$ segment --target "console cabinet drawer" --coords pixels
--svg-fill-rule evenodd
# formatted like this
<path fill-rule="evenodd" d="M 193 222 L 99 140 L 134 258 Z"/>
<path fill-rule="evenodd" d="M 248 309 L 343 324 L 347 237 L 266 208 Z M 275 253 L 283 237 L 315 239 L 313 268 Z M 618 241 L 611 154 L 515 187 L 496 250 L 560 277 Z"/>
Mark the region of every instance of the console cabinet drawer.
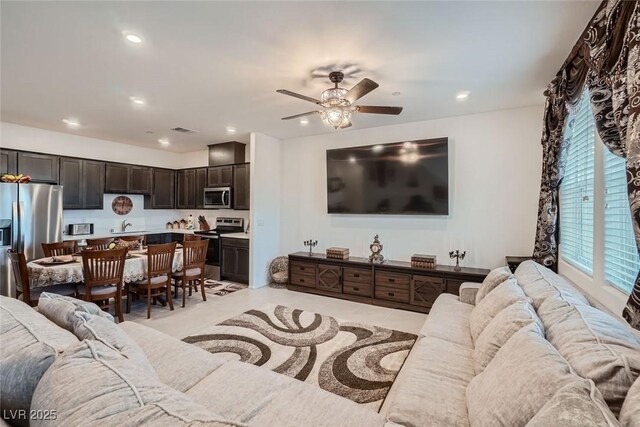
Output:
<path fill-rule="evenodd" d="M 411 304 L 426 307 L 431 307 L 439 295 L 444 292 L 446 288 L 444 279 L 442 277 L 422 275 L 413 275 L 411 286 Z"/>
<path fill-rule="evenodd" d="M 385 300 L 405 303 L 409 303 L 410 297 L 408 288 L 391 286 L 380 285 L 376 284 L 375 289 L 375 298 Z"/>
<path fill-rule="evenodd" d="M 383 271 L 377 271 L 375 277 L 375 284 L 377 288 L 380 285 L 385 286 L 401 288 L 405 289 L 408 293 L 411 276 L 407 274 Z"/>
<path fill-rule="evenodd" d="M 315 281 L 316 283 L 315 275 L 311 276 L 312 275 L 303 275 L 292 273 L 290 280 L 291 284 L 295 285 L 308 287 L 315 288 Z"/>
<path fill-rule="evenodd" d="M 304 262 L 292 261 L 291 264 L 291 272 L 293 276 L 293 274 L 302 275 L 309 275 L 315 277 L 317 264 Z"/>
<path fill-rule="evenodd" d="M 348 267 L 344 267 L 343 272 L 343 277 L 345 282 L 359 283 L 363 284 L 367 284 L 371 287 L 373 277 L 371 269 L 356 268 Z"/>
<path fill-rule="evenodd" d="M 343 293 L 353 295 L 363 296 L 370 297 L 372 296 L 372 287 L 371 283 L 362 283 L 358 282 L 346 281 L 346 275 L 343 284 Z"/>

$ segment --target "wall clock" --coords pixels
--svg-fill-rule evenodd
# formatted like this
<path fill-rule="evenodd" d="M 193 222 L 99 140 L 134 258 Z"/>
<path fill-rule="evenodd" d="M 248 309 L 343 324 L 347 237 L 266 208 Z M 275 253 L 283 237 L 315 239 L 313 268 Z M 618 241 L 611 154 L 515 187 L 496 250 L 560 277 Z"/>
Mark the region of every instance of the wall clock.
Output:
<path fill-rule="evenodd" d="M 125 196 L 118 196 L 113 200 L 112 205 L 112 210 L 118 215 L 126 215 L 130 213 L 132 209 L 133 205 L 132 201 L 129 197 Z"/>

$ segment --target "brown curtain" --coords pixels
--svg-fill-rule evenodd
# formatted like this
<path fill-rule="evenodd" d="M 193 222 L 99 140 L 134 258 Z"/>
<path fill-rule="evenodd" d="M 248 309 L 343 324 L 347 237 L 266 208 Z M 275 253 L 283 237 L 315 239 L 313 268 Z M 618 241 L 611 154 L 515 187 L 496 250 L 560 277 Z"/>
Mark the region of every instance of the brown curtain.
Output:
<path fill-rule="evenodd" d="M 628 181 L 628 190 L 636 243 L 640 252 L 640 4 L 636 1 L 610 0 L 603 1 L 558 74 L 550 85 L 547 95 L 542 142 L 544 153 L 544 159 L 539 212 L 534 257 L 540 262 L 552 268 L 556 268 L 558 255 L 557 238 L 558 187 L 562 176 L 562 154 L 565 148 L 562 139 L 562 127 L 557 124 L 563 122 L 568 110 L 576 105 L 585 86 L 589 89 L 597 131 L 606 147 L 615 155 L 625 158 Z M 639 275 L 623 313 L 624 318 L 634 327 L 640 329 L 640 279 Z M 549 104 L 565 104 L 549 110 Z M 560 134 L 550 133 L 549 129 L 559 130 Z"/>

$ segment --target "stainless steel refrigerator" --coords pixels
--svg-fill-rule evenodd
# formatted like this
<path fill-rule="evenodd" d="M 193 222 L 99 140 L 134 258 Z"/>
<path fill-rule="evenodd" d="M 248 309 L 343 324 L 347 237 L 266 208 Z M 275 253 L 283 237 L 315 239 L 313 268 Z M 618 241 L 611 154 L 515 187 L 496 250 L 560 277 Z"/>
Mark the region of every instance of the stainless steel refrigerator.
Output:
<path fill-rule="evenodd" d="M 63 220 L 62 222 L 63 192 L 62 186 L 43 184 L 20 184 L 0 183 L 0 295 L 15 296 L 15 281 L 7 254 L 8 249 L 24 253 L 27 261 L 43 257 L 41 243 L 48 243 L 62 240 Z"/>

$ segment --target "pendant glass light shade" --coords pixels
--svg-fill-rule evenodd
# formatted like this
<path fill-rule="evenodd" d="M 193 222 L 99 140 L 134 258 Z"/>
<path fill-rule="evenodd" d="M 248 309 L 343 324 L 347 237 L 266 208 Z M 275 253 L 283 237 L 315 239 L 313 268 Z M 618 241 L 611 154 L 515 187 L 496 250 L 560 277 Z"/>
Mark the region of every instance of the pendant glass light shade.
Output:
<path fill-rule="evenodd" d="M 334 107 L 321 111 L 320 115 L 322 119 L 326 124 L 331 126 L 336 129 L 347 126 L 351 124 L 351 119 L 352 113 L 351 109 L 342 107 Z"/>

